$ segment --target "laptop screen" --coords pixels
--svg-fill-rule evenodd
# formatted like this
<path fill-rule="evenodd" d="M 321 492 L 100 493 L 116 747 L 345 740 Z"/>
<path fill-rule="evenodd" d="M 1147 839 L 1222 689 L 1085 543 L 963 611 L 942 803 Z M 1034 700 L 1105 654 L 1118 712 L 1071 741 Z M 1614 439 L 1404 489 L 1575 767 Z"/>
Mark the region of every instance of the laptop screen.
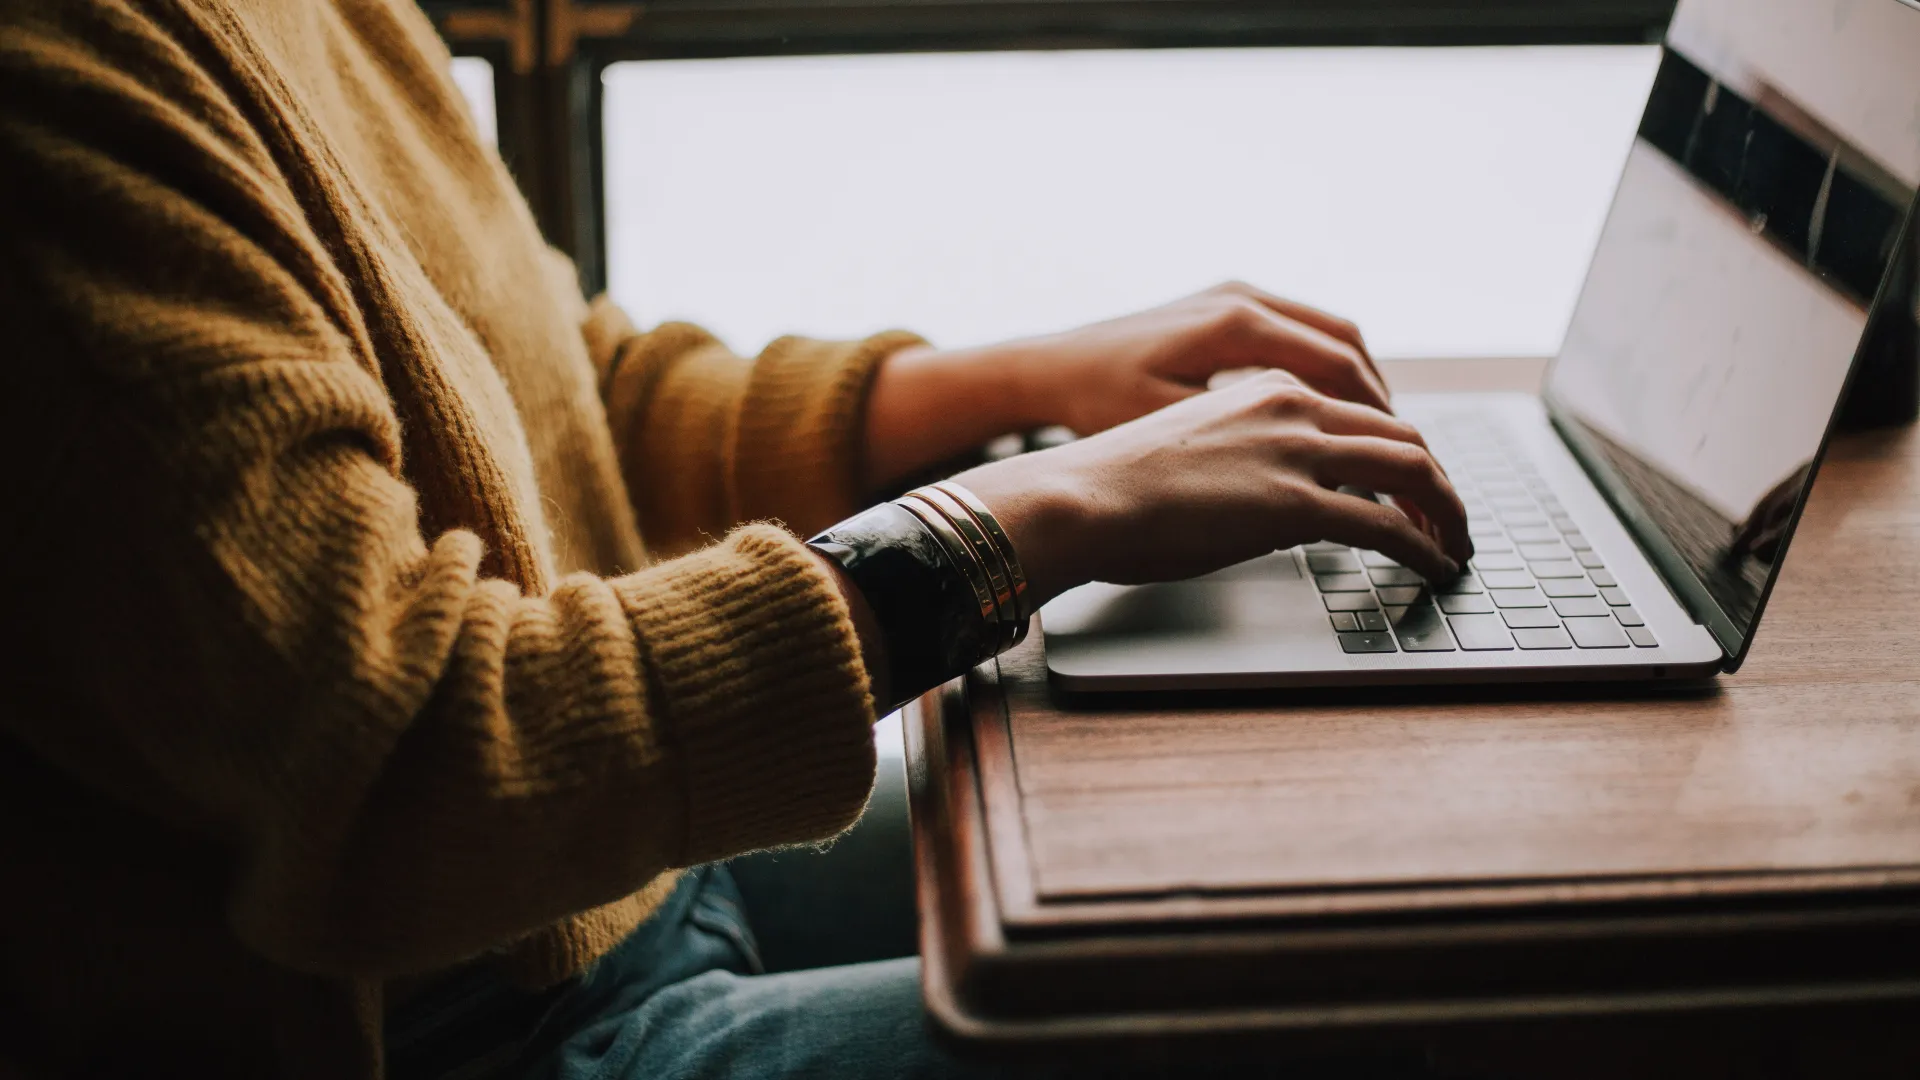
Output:
<path fill-rule="evenodd" d="M 1910 273 L 1888 274 L 1915 255 L 1909 216 L 1920 177 L 1920 9 L 1907 0 L 1680 0 L 1649 100 L 1561 354 L 1548 374 L 1546 397 L 1556 424 L 1696 615 L 1713 631 L 1735 667 L 1743 657 L 1870 319 L 1916 319 Z"/>

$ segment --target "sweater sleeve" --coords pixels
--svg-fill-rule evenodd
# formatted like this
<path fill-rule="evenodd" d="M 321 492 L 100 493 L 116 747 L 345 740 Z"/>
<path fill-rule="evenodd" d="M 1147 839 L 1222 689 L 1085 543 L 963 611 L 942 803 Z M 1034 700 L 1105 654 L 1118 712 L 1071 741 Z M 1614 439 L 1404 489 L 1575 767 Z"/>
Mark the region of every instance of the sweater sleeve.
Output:
<path fill-rule="evenodd" d="M 922 340 L 895 330 L 854 342 L 826 342 L 797 337 L 780 338 L 751 360 L 735 356 L 711 334 L 687 323 L 668 323 L 642 333 L 604 296 L 592 305 L 583 331 L 601 378 L 602 391 L 625 479 L 649 547 L 665 553 L 679 552 L 744 520 L 778 519 L 804 536 L 854 512 L 861 504 L 862 444 L 867 391 L 881 360 Z"/>
<path fill-rule="evenodd" d="M 848 613 L 829 577 L 797 541 L 772 526 L 745 526 L 714 545 L 626 576 L 538 582 L 503 571 L 473 529 L 424 527 L 419 494 L 402 475 L 403 426 L 383 385 L 383 362 L 400 350 L 356 314 L 363 281 L 346 280 L 285 180 L 227 95 L 127 17 L 111 16 L 70 35 L 16 27 L 0 40 L 0 308 L 10 312 L 0 423 L 6 430 L 8 515 L 0 528 L 18 637 L 5 662 L 29 689 L 0 711 L 0 731 L 64 774 L 221 852 L 227 916 L 239 939 L 272 961 L 309 971 L 376 976 L 433 969 L 630 893 L 666 869 L 835 833 L 858 815 L 873 780 L 872 705 Z M 483 460 L 446 462 L 453 484 L 476 484 Z M 119 73 L 141 49 L 138 82 Z M 125 49 L 111 64 L 90 50 Z"/>

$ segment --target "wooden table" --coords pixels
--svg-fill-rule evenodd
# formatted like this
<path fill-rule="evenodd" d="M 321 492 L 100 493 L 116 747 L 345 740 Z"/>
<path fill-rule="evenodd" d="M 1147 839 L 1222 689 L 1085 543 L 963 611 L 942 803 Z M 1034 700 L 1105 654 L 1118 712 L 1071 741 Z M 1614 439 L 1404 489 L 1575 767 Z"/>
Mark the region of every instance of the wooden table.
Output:
<path fill-rule="evenodd" d="M 1048 689 L 1041 637 L 915 704 L 906 723 L 929 1013 L 949 1036 L 979 1049 L 1011 1053 L 1214 1046 L 1269 1039 L 1306 1047 L 1392 1037 L 1436 1041 L 1498 1025 L 1647 1015 L 1752 1016 L 1754 1009 L 1883 1002 L 1899 1016 L 1920 993 L 1920 447 L 1914 429 L 1843 436 L 1830 453 L 1746 667 L 1737 675 L 1677 693 L 1639 688 L 1420 690 L 1063 698 Z M 1390 372 L 1397 389 L 1526 389 L 1538 384 L 1540 363 L 1427 361 Z"/>

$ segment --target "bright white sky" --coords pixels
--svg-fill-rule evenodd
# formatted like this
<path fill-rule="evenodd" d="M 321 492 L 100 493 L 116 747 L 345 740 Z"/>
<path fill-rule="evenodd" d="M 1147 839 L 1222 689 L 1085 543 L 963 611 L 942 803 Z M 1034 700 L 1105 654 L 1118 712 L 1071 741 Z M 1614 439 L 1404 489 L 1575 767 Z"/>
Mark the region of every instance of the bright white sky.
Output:
<path fill-rule="evenodd" d="M 610 290 L 641 322 L 691 317 L 747 351 L 784 332 L 847 337 L 901 325 L 953 346 L 1055 329 L 1150 305 L 1234 276 L 1357 319 L 1383 356 L 1546 355 L 1558 348 L 1658 59 L 1651 46 L 1479 49 L 1273 49 L 956 54 L 648 62 L 617 64 L 605 74 Z"/>

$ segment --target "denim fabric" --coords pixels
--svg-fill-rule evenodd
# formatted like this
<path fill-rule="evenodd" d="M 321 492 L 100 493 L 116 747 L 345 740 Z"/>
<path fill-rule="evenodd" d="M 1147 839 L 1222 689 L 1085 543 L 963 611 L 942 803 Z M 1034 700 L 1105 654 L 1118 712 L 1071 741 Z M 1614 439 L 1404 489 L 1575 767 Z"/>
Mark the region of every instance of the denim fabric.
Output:
<path fill-rule="evenodd" d="M 515 990 L 480 968 L 448 981 L 389 1017 L 388 1075 L 400 1080 L 877 1080 L 1206 1076 L 1399 1080 L 1425 1075 L 1418 1065 L 1396 1057 L 1344 1062 L 1247 1063 L 1237 1067 L 1180 1065 L 1019 1068 L 958 1060 L 933 1039 L 921 1005 L 918 958 L 865 959 L 911 949 L 911 881 L 903 780 L 896 768 L 884 774 L 866 820 L 831 849 L 755 856 L 736 864 L 753 887 L 750 906 L 725 865 L 690 870 L 657 914 L 577 979 L 540 994 Z M 775 971 L 769 972 L 749 911 L 769 923 Z M 777 970 L 802 956 L 833 966 Z M 891 896 L 901 912 L 879 912 L 878 896 Z M 779 942 L 791 933 L 811 940 Z"/>

